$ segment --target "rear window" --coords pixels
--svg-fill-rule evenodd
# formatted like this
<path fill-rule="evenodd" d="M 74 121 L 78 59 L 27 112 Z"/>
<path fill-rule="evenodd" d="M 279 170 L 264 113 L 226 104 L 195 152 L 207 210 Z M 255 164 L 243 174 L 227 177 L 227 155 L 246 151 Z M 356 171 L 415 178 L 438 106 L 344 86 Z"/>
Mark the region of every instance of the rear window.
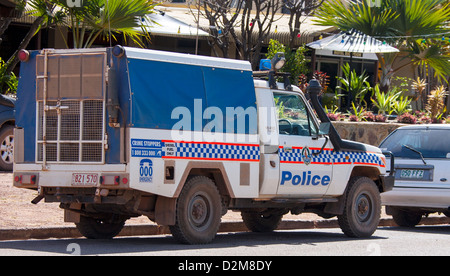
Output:
<path fill-rule="evenodd" d="M 421 152 L 425 158 L 446 158 L 448 152 L 450 154 L 450 130 L 440 129 L 400 129 L 391 134 L 380 146 L 381 149 L 385 149 L 392 152 L 397 157 L 416 159 L 420 159 L 420 155 L 404 146 L 406 145 L 413 148 Z"/>

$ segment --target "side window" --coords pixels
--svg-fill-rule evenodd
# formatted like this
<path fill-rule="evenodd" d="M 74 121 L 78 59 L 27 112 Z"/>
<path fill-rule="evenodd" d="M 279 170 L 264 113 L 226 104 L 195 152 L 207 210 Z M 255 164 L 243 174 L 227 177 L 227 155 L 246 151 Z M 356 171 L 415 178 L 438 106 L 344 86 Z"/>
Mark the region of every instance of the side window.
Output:
<path fill-rule="evenodd" d="M 317 134 L 317 129 L 306 106 L 301 97 L 297 95 L 292 94 L 288 94 L 274 93 L 274 98 L 275 104 L 277 108 L 277 112 L 279 123 L 279 134 L 289 135 L 306 136 L 311 136 Z"/>

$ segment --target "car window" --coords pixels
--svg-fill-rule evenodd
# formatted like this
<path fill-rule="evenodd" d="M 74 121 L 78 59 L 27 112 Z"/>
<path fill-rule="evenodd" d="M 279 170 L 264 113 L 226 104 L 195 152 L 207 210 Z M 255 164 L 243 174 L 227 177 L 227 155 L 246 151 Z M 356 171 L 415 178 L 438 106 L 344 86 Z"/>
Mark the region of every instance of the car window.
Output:
<path fill-rule="evenodd" d="M 446 158 L 448 152 L 450 154 L 450 144 L 449 142 L 450 130 L 440 129 L 439 130 L 435 129 L 398 129 L 387 138 L 380 146 L 380 148 L 390 151 L 397 157 L 416 159 L 420 159 L 420 155 L 404 146 L 406 145 L 413 148 L 421 152 L 425 158 Z"/>
<path fill-rule="evenodd" d="M 317 129 L 311 116 L 305 104 L 302 99 L 298 95 L 290 94 L 274 93 L 274 99 L 277 109 L 278 118 L 279 124 L 279 133 L 281 134 L 303 136 L 308 136 L 317 135 Z"/>

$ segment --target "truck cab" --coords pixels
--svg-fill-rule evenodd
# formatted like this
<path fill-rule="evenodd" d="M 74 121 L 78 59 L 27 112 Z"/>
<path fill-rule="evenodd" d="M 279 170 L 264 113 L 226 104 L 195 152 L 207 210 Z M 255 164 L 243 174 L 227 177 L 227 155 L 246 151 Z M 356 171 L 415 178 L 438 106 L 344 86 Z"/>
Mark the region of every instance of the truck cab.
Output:
<path fill-rule="evenodd" d="M 274 68 L 266 72 L 252 72 L 249 62 L 116 46 L 112 48 L 98 49 L 57 50 L 49 49 L 27 53 L 22 65 L 16 108 L 14 183 L 16 187 L 37 190 L 36 204 L 43 199 L 47 202 L 60 202 L 67 222 L 74 222 L 81 233 L 88 238 L 111 238 L 119 233 L 127 219 L 143 215 L 161 225 L 168 225 L 174 237 L 182 243 L 194 244 L 211 242 L 216 235 L 222 216 L 229 210 L 241 211 L 244 224 L 252 231 L 274 231 L 285 213 L 313 212 L 327 218 L 337 216 L 344 234 L 355 237 L 369 237 L 376 229 L 380 216 L 380 194 L 393 188 L 393 176 L 386 175 L 385 157 L 378 148 L 341 139 L 324 112 L 318 100 L 320 85 L 313 79 L 306 94 L 297 87 L 290 85 L 285 74 L 277 74 L 276 70 L 280 55 L 272 63 Z"/>

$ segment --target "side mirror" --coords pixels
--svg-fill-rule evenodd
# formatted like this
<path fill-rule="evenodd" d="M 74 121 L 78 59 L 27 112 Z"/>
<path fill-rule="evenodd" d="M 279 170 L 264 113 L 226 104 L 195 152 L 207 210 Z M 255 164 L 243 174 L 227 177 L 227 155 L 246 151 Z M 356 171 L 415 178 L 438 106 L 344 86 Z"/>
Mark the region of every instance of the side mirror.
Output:
<path fill-rule="evenodd" d="M 446 158 L 449 159 L 450 159 L 450 153 L 447 153 Z"/>
<path fill-rule="evenodd" d="M 321 123 L 319 127 L 319 133 L 317 134 L 322 135 L 329 135 L 331 126 L 331 123 L 329 122 L 323 122 L 325 123 Z"/>

